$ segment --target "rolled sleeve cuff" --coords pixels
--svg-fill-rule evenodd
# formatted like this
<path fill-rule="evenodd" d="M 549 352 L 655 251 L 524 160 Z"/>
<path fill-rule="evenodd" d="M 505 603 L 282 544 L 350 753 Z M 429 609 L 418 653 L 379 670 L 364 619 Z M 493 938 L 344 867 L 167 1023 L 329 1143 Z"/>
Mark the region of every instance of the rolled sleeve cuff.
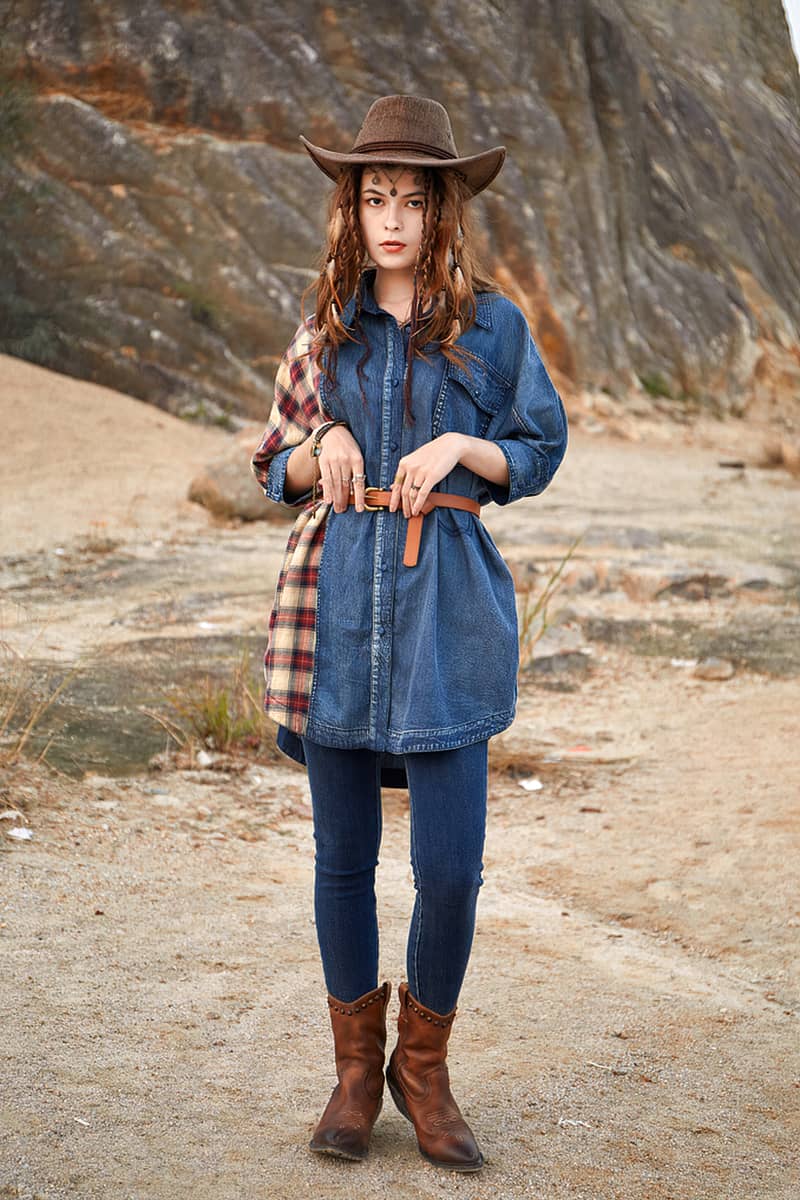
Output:
<path fill-rule="evenodd" d="M 308 490 L 296 498 L 288 498 L 285 493 L 286 477 L 286 468 L 289 455 L 293 452 L 294 447 L 290 447 L 275 454 L 270 461 L 268 468 L 266 483 L 262 485 L 266 498 L 275 502 L 293 507 L 300 507 L 312 500 L 312 489 Z"/>
<path fill-rule="evenodd" d="M 549 472 L 546 457 L 538 450 L 516 439 L 508 439 L 495 441 L 504 455 L 508 464 L 509 480 L 507 486 L 487 481 L 488 488 L 492 499 L 497 505 L 505 505 L 527 496 L 535 495 L 544 490 L 549 480 Z"/>

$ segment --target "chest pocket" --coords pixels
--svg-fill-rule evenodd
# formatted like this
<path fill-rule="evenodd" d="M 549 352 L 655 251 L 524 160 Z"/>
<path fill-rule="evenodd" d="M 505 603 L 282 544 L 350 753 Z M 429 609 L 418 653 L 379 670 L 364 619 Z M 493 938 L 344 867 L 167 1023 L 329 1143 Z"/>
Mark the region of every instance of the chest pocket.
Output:
<path fill-rule="evenodd" d="M 434 409 L 432 427 L 434 438 L 445 432 L 453 431 L 484 438 L 492 420 L 503 408 L 509 398 L 510 386 L 484 359 L 469 360 L 467 369 L 448 361 L 445 370 L 441 390 Z"/>

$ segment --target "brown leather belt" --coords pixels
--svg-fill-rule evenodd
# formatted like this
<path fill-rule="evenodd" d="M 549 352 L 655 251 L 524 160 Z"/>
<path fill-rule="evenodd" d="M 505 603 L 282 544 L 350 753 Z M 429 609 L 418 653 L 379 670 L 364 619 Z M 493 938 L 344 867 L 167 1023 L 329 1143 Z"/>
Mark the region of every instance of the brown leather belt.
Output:
<path fill-rule="evenodd" d="M 477 516 L 481 514 L 481 506 L 476 500 L 456 494 L 430 492 L 420 512 L 408 519 L 403 565 L 410 567 L 417 565 L 421 537 L 423 517 L 437 507 L 446 507 L 470 512 Z M 365 510 L 372 511 L 388 508 L 392 494 L 390 490 L 385 490 L 374 487 L 365 487 Z M 354 496 L 351 492 L 349 499 L 350 505 L 355 503 Z M 402 513 L 402 507 L 397 510 Z"/>

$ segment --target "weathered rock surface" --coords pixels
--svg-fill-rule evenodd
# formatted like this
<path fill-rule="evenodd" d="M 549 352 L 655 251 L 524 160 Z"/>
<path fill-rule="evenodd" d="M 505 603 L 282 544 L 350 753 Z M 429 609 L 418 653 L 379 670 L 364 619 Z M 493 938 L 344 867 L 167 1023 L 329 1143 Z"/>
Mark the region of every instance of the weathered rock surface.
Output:
<path fill-rule="evenodd" d="M 434 95 L 449 105 L 459 147 L 466 152 L 503 141 L 510 157 L 495 186 L 478 199 L 486 258 L 528 313 L 546 360 L 566 392 L 589 388 L 623 397 L 644 390 L 677 408 L 702 404 L 741 412 L 753 398 L 782 400 L 800 383 L 800 200 L 800 81 L 780 0 L 726 0 L 693 7 L 671 0 L 564 0 L 558 6 L 445 0 L 439 5 L 375 3 L 366 22 L 363 6 L 243 1 L 181 5 L 21 0 L 0 5 L 6 86 L 0 100 L 0 349 L 109 385 L 168 408 L 265 416 L 276 362 L 296 324 L 300 292 L 312 278 L 328 184 L 302 150 L 297 135 L 347 149 L 370 100 L 391 90 Z"/>
<path fill-rule="evenodd" d="M 188 499 L 201 504 L 218 517 L 225 518 L 237 517 L 247 520 L 295 520 L 298 510 L 288 505 L 280 505 L 267 501 L 261 488 L 250 470 L 250 458 L 260 437 L 247 429 L 235 437 L 225 451 L 215 457 L 193 478 L 188 491 Z"/>

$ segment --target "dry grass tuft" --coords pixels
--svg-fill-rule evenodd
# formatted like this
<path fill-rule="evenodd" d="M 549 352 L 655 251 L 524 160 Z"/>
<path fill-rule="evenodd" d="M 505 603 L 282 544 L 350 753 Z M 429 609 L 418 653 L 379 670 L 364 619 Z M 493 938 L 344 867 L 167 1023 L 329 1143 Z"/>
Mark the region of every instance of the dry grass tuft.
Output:
<path fill-rule="evenodd" d="M 14 650 L 5 641 L 0 641 L 0 655 L 5 661 L 2 679 L 0 683 L 0 767 L 6 768 L 17 764 L 24 754 L 29 741 L 40 721 L 81 668 L 76 666 L 66 674 L 56 686 L 36 699 L 36 692 L 42 687 L 26 658 Z M 55 735 L 51 736 L 36 758 L 37 763 L 45 762 L 47 753 Z"/>
<path fill-rule="evenodd" d="M 549 607 L 560 585 L 560 577 L 581 541 L 582 535 L 578 535 L 572 542 L 564 555 L 546 580 L 540 591 L 536 595 L 530 587 L 516 588 L 523 599 L 519 615 L 519 635 L 520 651 L 519 672 L 524 671 L 530 664 L 534 656 L 537 643 L 550 626 Z"/>
<path fill-rule="evenodd" d="M 280 754 L 275 744 L 275 725 L 263 711 L 261 689 L 249 652 L 245 649 L 233 665 L 230 678 L 223 681 L 207 677 L 198 685 L 164 696 L 170 714 L 149 711 L 149 715 L 161 725 L 182 752 L 191 754 L 201 748 L 227 755 L 246 755 L 261 759 L 277 759 Z"/>

